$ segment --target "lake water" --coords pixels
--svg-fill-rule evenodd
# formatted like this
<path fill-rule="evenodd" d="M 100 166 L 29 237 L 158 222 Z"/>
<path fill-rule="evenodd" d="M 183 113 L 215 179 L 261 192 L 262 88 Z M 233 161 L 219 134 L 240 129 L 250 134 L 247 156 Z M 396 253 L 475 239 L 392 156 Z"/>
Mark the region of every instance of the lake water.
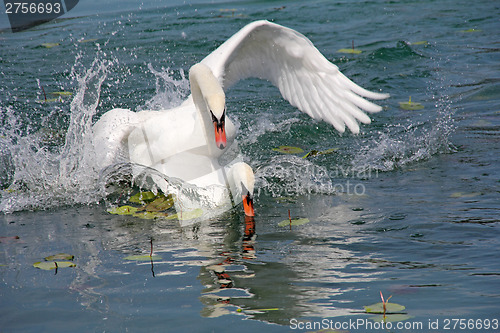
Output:
<path fill-rule="evenodd" d="M 500 313 L 500 76 L 500 6 L 497 1 L 314 1 L 235 1 L 195 4 L 158 1 L 139 6 L 133 2 L 81 2 L 66 17 L 19 33 L 0 32 L 0 322 L 1 332 L 280 332 L 331 329 L 350 332 L 418 332 L 457 331 L 498 332 Z M 246 80 L 228 92 L 228 114 L 240 125 L 238 138 L 244 159 L 256 170 L 257 184 L 255 226 L 244 218 L 241 206 L 209 221 L 182 226 L 178 221 L 109 214 L 108 209 L 124 199 L 104 188 L 111 176 L 93 171 L 85 148 L 91 125 L 109 108 L 158 109 L 178 104 L 188 93 L 187 70 L 246 24 L 257 19 L 267 19 L 302 32 L 351 79 L 367 89 L 391 93 L 391 98 L 380 103 L 385 110 L 371 116 L 373 124 L 362 126 L 360 135 L 338 134 L 331 126 L 311 120 L 281 98 L 278 90 L 264 81 Z M 392 302 L 404 305 L 403 316 L 386 318 L 385 328 L 363 308 L 380 301 L 380 292 Z M 71 254 L 76 267 L 41 270 L 32 265 L 60 252 Z M 284 145 L 299 147 L 305 152 L 286 155 L 272 149 Z M 309 224 L 278 226 L 290 216 L 309 219 Z M 302 159 L 308 151 L 338 148 L 334 153 Z M 411 111 L 398 107 L 410 98 L 425 108 Z M 337 51 L 354 45 L 361 54 L 345 54 Z"/>

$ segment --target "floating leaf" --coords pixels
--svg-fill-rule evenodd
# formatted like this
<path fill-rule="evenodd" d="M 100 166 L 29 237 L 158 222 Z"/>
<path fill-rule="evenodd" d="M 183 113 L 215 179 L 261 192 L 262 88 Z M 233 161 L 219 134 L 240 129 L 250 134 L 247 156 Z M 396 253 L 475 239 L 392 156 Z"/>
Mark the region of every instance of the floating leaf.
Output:
<path fill-rule="evenodd" d="M 166 210 L 170 208 L 174 205 L 174 200 L 171 196 L 165 197 L 164 195 L 160 195 L 150 203 L 145 206 L 145 210 L 149 212 L 157 212 Z"/>
<path fill-rule="evenodd" d="M 319 155 L 320 152 L 317 150 L 311 150 L 311 151 L 307 153 L 307 154 L 302 157 L 304 159 L 306 158 L 315 156 Z"/>
<path fill-rule="evenodd" d="M 362 50 L 353 48 L 344 48 L 337 50 L 338 53 L 355 54 L 361 54 L 362 52 Z"/>
<path fill-rule="evenodd" d="M 45 261 L 43 262 L 37 262 L 32 265 L 36 268 L 38 268 L 44 270 L 50 270 L 58 268 L 75 267 L 76 267 L 76 264 L 72 262 L 64 261 Z"/>
<path fill-rule="evenodd" d="M 399 102 L 399 105 L 401 109 L 412 111 L 419 110 L 423 109 L 424 107 L 423 105 L 419 103 L 415 103 Z"/>
<path fill-rule="evenodd" d="M 276 151 L 287 154 L 291 154 L 302 153 L 303 151 L 304 150 L 298 147 L 288 146 L 281 146 L 278 148 L 273 148 L 273 151 Z"/>
<path fill-rule="evenodd" d="M 311 221 L 307 218 L 300 218 L 298 219 L 292 219 L 291 221 L 291 225 L 294 226 L 302 225 L 310 222 Z M 282 227 L 286 226 L 290 226 L 290 220 L 288 219 L 286 220 L 284 220 L 279 223 L 278 226 Z"/>
<path fill-rule="evenodd" d="M 129 198 L 129 201 L 133 203 L 144 204 L 152 201 L 158 196 L 153 193 L 154 192 L 147 191 L 149 192 L 139 192 Z"/>
<path fill-rule="evenodd" d="M 477 29 L 471 28 L 472 29 L 462 30 L 459 32 L 468 33 L 480 32 L 482 31 L 481 29 Z"/>
<path fill-rule="evenodd" d="M 126 205 L 124 206 L 117 207 L 109 210 L 107 211 L 112 214 L 123 215 L 131 215 L 135 214 L 138 210 L 138 208 L 131 206 Z"/>
<path fill-rule="evenodd" d="M 324 151 L 312 150 L 302 157 L 305 158 L 303 159 L 316 156 L 320 155 L 324 155 L 331 154 L 339 150 L 339 148 L 332 148 Z"/>
<path fill-rule="evenodd" d="M 470 198 L 478 196 L 482 194 L 481 192 L 469 192 L 471 193 L 463 192 L 455 192 L 450 195 L 451 198 Z"/>
<path fill-rule="evenodd" d="M 153 219 L 161 217 L 165 217 L 165 214 L 163 213 L 157 212 L 139 211 L 135 212 L 137 213 L 131 214 L 135 217 L 143 219 Z"/>
<path fill-rule="evenodd" d="M 142 261 L 161 260 L 162 258 L 158 255 L 152 255 L 152 256 L 145 254 L 147 255 L 133 255 L 125 257 L 124 260 L 137 261 Z"/>
<path fill-rule="evenodd" d="M 57 46 L 61 45 L 58 43 L 42 43 L 41 46 L 48 48 L 51 48 Z"/>
<path fill-rule="evenodd" d="M 411 43 L 413 45 L 427 45 L 429 44 L 428 41 L 419 41 Z"/>
<path fill-rule="evenodd" d="M 411 100 L 411 95 L 408 102 L 399 102 L 399 105 L 401 109 L 408 110 L 419 110 L 424 108 L 424 106 L 422 104 L 413 102 Z"/>
<path fill-rule="evenodd" d="M 382 314 L 384 313 L 384 303 L 381 302 L 367 306 L 364 306 L 364 308 L 367 313 Z M 386 302 L 385 304 L 386 308 L 386 314 L 389 313 L 394 313 L 399 312 L 405 309 L 405 306 L 395 303 L 390 303 Z"/>
<path fill-rule="evenodd" d="M 43 258 L 47 261 L 68 260 L 73 260 L 74 258 L 74 256 L 66 253 L 60 253 L 58 254 L 53 255 Z"/>
<path fill-rule="evenodd" d="M 70 96 L 73 94 L 70 92 L 64 91 L 61 91 L 57 92 L 51 92 L 50 94 L 58 96 Z"/>
<path fill-rule="evenodd" d="M 407 320 L 413 318 L 412 316 L 405 314 L 389 314 L 384 317 L 383 315 L 371 317 L 370 319 L 375 322 L 398 322 Z"/>
<path fill-rule="evenodd" d="M 189 220 L 194 219 L 201 216 L 203 214 L 203 210 L 200 208 L 192 210 L 189 211 L 186 211 L 167 216 L 166 218 L 169 219 L 177 219 L 181 221 L 182 220 Z"/>

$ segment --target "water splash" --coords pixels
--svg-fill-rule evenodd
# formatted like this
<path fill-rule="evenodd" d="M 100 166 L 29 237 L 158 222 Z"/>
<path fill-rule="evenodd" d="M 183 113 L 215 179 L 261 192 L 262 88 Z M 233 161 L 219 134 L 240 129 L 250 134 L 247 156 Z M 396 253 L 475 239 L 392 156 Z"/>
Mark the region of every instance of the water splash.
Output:
<path fill-rule="evenodd" d="M 455 122 L 453 116 L 456 111 L 454 106 L 455 102 L 450 95 L 449 87 L 453 86 L 450 76 L 442 69 L 449 67 L 451 60 L 448 56 L 443 56 L 438 48 L 433 48 L 427 51 L 425 56 L 414 52 L 408 43 L 400 42 L 397 47 L 413 56 L 428 58 L 430 70 L 426 69 L 423 71 L 417 67 L 411 68 L 408 76 L 417 78 L 420 85 L 426 89 L 429 103 L 433 104 L 433 108 L 428 108 L 418 113 L 409 113 L 407 124 L 396 124 L 387 126 L 384 130 L 379 132 L 367 142 L 362 142 L 363 146 L 359 149 L 351 163 L 353 167 L 370 170 L 390 171 L 410 165 L 417 162 L 428 160 L 434 155 L 442 153 L 449 153 L 457 151 L 450 138 L 455 129 Z"/>
<path fill-rule="evenodd" d="M 83 74 L 73 73 L 78 86 L 73 100 L 70 106 L 70 120 L 64 144 L 58 147 L 53 147 L 47 144 L 47 136 L 40 136 L 40 131 L 26 135 L 21 135 L 18 130 L 16 110 L 9 106 L 3 115 L 8 119 L 2 120 L 10 125 L 3 133 L 1 147 L 2 172 L 8 175 L 2 181 L 11 185 L 2 191 L 0 199 L 0 212 L 7 213 L 28 209 L 44 209 L 67 204 L 98 202 L 101 197 L 97 179 L 98 174 L 92 167 L 94 159 L 91 143 L 92 131 L 92 118 L 96 111 L 102 84 L 105 79 L 111 62 L 102 59 L 98 56 Z"/>
<path fill-rule="evenodd" d="M 450 137 L 455 127 L 451 110 L 451 103 L 446 99 L 441 99 L 435 104 L 437 117 L 434 120 L 421 123 L 417 122 L 412 122 L 406 125 L 397 124 L 388 126 L 384 131 L 380 131 L 376 137 L 372 138 L 361 147 L 351 162 L 351 165 L 361 170 L 369 170 L 390 171 L 410 165 L 417 162 L 426 160 L 439 153 L 447 153 L 455 151 L 455 146 L 450 142 Z"/>
<path fill-rule="evenodd" d="M 285 197 L 301 195 L 309 195 L 314 193 L 331 194 L 335 193 L 337 190 L 328 169 L 303 158 L 295 156 L 280 156 L 273 158 L 272 162 L 255 170 L 257 195 L 258 196 L 264 193 L 273 197 Z"/>
<path fill-rule="evenodd" d="M 148 68 L 153 75 L 154 73 L 156 80 L 155 85 L 156 91 L 155 95 L 144 104 L 144 106 L 139 107 L 139 110 L 156 110 L 169 109 L 179 105 L 186 99 L 190 92 L 190 86 L 189 81 L 182 69 L 181 68 L 177 79 L 173 70 L 167 69 L 163 69 L 160 71 L 155 70 L 149 62 Z"/>

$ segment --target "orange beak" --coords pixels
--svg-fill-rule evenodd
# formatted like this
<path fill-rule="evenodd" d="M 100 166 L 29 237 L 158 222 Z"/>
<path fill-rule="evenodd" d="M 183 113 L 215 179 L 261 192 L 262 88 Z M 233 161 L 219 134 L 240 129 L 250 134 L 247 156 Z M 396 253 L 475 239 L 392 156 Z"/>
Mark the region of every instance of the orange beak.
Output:
<path fill-rule="evenodd" d="M 247 216 L 253 217 L 255 215 L 254 213 L 253 200 L 251 195 L 250 194 L 250 193 L 245 194 L 247 195 L 242 195 L 243 203 L 245 214 Z"/>
<path fill-rule="evenodd" d="M 218 148 L 223 149 L 226 147 L 227 143 L 225 130 L 224 125 L 214 121 L 215 141 Z"/>
<path fill-rule="evenodd" d="M 211 111 L 211 115 L 214 127 L 215 137 L 216 146 L 221 150 L 225 148 L 227 144 L 225 129 L 225 109 L 220 118 L 220 119 L 214 116 L 214 115 Z"/>

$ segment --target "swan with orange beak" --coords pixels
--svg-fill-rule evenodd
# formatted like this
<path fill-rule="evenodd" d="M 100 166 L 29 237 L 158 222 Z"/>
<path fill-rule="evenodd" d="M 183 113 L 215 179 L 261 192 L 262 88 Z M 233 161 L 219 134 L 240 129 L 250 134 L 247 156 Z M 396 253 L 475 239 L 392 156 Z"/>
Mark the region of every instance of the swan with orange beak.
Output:
<path fill-rule="evenodd" d="M 233 142 L 235 135 L 235 131 L 234 126 L 230 119 L 226 118 L 225 94 L 224 91 L 210 69 L 205 65 L 200 63 L 191 67 L 189 74 L 192 96 L 200 116 L 203 120 L 205 130 L 207 146 L 210 147 L 216 146 L 219 152 L 209 149 L 210 153 L 216 156 L 222 154 L 226 147 Z M 254 216 L 253 198 L 254 184 L 254 175 L 253 171 L 249 165 L 243 162 L 238 162 L 228 167 L 227 180 L 234 203 L 238 203 L 240 196 L 243 203 L 245 215 L 250 216 Z M 229 140 L 226 134 L 226 130 L 229 135 Z"/>
<path fill-rule="evenodd" d="M 234 196 L 239 196 L 238 199 L 241 197 L 245 214 L 247 216 L 253 217 L 255 215 L 254 210 L 253 200 L 253 196 L 255 180 L 253 171 L 249 165 L 242 162 L 238 162 L 233 165 L 230 169 L 228 173 L 228 177 L 230 189 Z M 236 201 L 234 197 L 232 199 Z"/>
<path fill-rule="evenodd" d="M 133 112 L 125 109 L 114 109 L 103 115 L 94 126 L 94 142 L 99 170 L 119 162 L 127 162 L 155 170 L 164 175 L 197 186 L 200 193 L 209 192 L 198 204 L 213 207 L 221 207 L 229 209 L 241 199 L 246 216 L 254 216 L 253 202 L 254 176 L 250 167 L 242 162 L 219 163 L 219 158 L 228 151 L 236 137 L 236 128 L 226 114 L 225 91 L 241 80 L 252 77 L 267 80 L 277 87 L 284 99 L 312 118 L 326 121 L 342 134 L 348 128 L 354 135 L 360 132 L 360 123 L 368 124 L 372 121 L 367 114 L 382 111 L 381 107 L 365 99 L 384 99 L 390 95 L 364 89 L 353 82 L 340 72 L 337 66 L 326 59 L 308 38 L 294 30 L 266 21 L 256 21 L 244 27 L 201 61 L 190 69 L 189 76 L 191 95 L 178 107 L 166 110 Z M 170 189 L 162 184 L 161 176 L 154 181 L 166 194 Z M 195 195 L 192 201 L 200 197 Z"/>

